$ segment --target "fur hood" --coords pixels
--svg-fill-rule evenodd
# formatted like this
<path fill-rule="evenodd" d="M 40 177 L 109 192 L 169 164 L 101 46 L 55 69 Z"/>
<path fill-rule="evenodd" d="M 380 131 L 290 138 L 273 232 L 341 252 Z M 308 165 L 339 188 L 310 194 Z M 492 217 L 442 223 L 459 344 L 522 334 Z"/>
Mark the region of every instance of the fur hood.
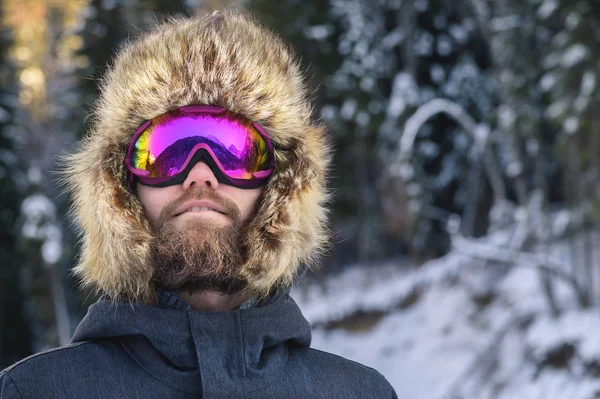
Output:
<path fill-rule="evenodd" d="M 139 200 L 127 189 L 124 157 L 130 140 L 138 126 L 144 121 L 184 105 L 201 104 L 220 106 L 260 123 L 270 136 L 275 148 L 276 168 L 264 191 L 248 236 L 248 257 L 240 272 L 254 295 L 265 296 L 273 289 L 291 285 L 302 265 L 312 265 L 327 239 L 325 174 L 330 160 L 329 146 L 323 126 L 311 121 L 312 110 L 300 67 L 291 50 L 277 37 L 246 14 L 229 11 L 194 18 L 170 20 L 123 47 L 102 82 L 100 97 L 95 108 L 93 125 L 76 153 L 66 158 L 66 177 L 73 200 L 73 215 L 81 234 L 82 250 L 74 271 L 84 287 L 91 288 L 116 300 L 134 300 L 154 301 L 153 268 L 149 261 L 150 226 Z"/>

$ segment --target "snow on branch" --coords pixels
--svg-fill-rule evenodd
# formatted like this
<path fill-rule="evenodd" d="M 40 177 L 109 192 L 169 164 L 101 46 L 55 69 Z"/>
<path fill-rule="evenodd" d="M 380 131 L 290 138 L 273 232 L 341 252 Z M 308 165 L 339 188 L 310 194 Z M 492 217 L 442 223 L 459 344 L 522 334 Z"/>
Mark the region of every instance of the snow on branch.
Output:
<path fill-rule="evenodd" d="M 588 300 L 586 291 L 574 276 L 562 270 L 563 266 L 561 262 L 546 255 L 535 254 L 504 247 L 498 247 L 467 239 L 458 234 L 452 234 L 452 247 L 464 254 L 477 258 L 487 260 L 492 260 L 515 266 L 534 267 L 548 275 L 554 276 L 563 280 L 572 287 L 576 295 L 581 306 L 585 307 Z"/>
<path fill-rule="evenodd" d="M 436 115 L 441 114 L 445 114 L 453 119 L 473 138 L 476 152 L 483 161 L 491 185 L 497 202 L 505 198 L 505 188 L 501 173 L 491 157 L 485 156 L 489 146 L 490 128 L 485 124 L 478 124 L 458 103 L 442 98 L 436 98 L 420 106 L 416 111 L 406 122 L 403 133 L 399 141 L 399 164 L 407 163 L 411 158 L 416 137 L 422 126 L 430 119 Z"/>
<path fill-rule="evenodd" d="M 400 154 L 400 160 L 408 159 L 412 153 L 415 139 L 420 129 L 429 119 L 438 114 L 444 113 L 450 116 L 466 130 L 470 134 L 474 136 L 473 138 L 477 139 L 474 133 L 478 125 L 471 116 L 466 113 L 462 107 L 456 103 L 446 99 L 438 98 L 430 101 L 420 106 L 417 110 L 407 121 L 405 125 L 404 130 L 399 142 Z"/>

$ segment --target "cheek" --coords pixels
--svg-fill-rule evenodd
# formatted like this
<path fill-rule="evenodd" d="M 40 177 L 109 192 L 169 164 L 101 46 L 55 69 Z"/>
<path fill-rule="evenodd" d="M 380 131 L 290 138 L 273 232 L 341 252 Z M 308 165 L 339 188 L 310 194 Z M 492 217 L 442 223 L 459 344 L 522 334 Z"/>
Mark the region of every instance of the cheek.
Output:
<path fill-rule="evenodd" d="M 144 209 L 146 217 L 153 223 L 158 221 L 161 212 L 167 202 L 168 196 L 163 192 L 164 188 L 149 187 L 138 184 L 137 189 L 138 197 Z"/>
<path fill-rule="evenodd" d="M 257 211 L 263 188 L 256 189 L 244 190 L 245 192 L 243 198 L 243 207 L 244 208 L 240 207 L 242 219 L 245 221 L 254 216 L 256 211 Z"/>

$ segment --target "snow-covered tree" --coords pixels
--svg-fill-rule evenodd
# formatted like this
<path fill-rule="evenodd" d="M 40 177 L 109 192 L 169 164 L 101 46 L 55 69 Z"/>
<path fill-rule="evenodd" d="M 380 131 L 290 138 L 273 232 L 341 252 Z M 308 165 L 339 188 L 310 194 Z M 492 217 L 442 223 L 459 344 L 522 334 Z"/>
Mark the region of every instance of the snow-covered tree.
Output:
<path fill-rule="evenodd" d="M 442 219 L 450 212 L 460 213 L 469 205 L 477 209 L 473 213 L 481 215 L 480 205 L 469 203 L 469 158 L 470 136 L 446 117 L 436 117 L 422 129 L 417 140 L 415 162 L 421 165 L 423 179 L 406 185 L 389 170 L 396 160 L 398 143 L 405 121 L 417 107 L 434 98 L 447 98 L 457 102 L 476 118 L 491 118 L 494 102 L 494 86 L 486 71 L 490 64 L 486 43 L 481 39 L 475 15 L 466 1 L 460 6 L 454 2 L 439 0 L 400 1 L 332 0 L 325 2 L 310 2 L 253 0 L 248 5 L 267 19 L 267 23 L 293 43 L 315 80 L 322 83 L 317 94 L 318 114 L 329 123 L 336 150 L 331 182 L 335 195 L 333 219 L 337 239 L 333 246 L 343 247 L 344 263 L 360 260 L 373 260 L 401 254 L 406 244 L 425 256 L 438 254 L 449 248 L 444 243 L 441 225 L 435 218 Z M 485 232 L 485 218 L 478 218 L 473 234 Z M 409 213 L 420 207 L 420 218 L 413 224 Z M 480 196 L 479 204 L 483 204 L 486 196 Z"/>
<path fill-rule="evenodd" d="M 9 49 L 12 42 L 10 31 L 3 28 L 0 32 L 0 266 L 0 323 L 11 328 L 0 328 L 0 368 L 6 367 L 30 353 L 31 349 L 30 332 L 25 311 L 23 287 L 21 276 L 21 268 L 23 264 L 23 253 L 18 250 L 17 245 L 18 235 L 16 224 L 19 213 L 19 206 L 23 191 L 19 181 L 22 177 L 22 167 L 16 154 L 19 150 L 11 134 L 11 129 L 14 125 L 13 115 L 16 107 L 18 87 L 15 78 L 16 73 L 14 63 L 9 60 Z"/>

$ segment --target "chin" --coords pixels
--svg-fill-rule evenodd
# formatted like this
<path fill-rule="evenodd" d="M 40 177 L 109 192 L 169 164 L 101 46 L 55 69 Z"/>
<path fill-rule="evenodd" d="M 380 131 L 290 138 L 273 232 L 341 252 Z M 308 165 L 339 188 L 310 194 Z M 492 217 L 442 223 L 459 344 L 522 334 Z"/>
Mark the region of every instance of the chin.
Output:
<path fill-rule="evenodd" d="M 154 238 L 151 247 L 152 262 L 155 269 L 155 281 L 168 289 L 177 291 L 182 290 L 193 292 L 208 290 L 214 290 L 224 293 L 234 293 L 245 288 L 247 284 L 239 275 L 239 267 L 244 261 L 244 251 L 241 244 L 243 231 L 237 224 L 218 221 L 211 218 L 201 218 L 192 217 L 179 219 L 180 224 L 164 226 Z"/>

